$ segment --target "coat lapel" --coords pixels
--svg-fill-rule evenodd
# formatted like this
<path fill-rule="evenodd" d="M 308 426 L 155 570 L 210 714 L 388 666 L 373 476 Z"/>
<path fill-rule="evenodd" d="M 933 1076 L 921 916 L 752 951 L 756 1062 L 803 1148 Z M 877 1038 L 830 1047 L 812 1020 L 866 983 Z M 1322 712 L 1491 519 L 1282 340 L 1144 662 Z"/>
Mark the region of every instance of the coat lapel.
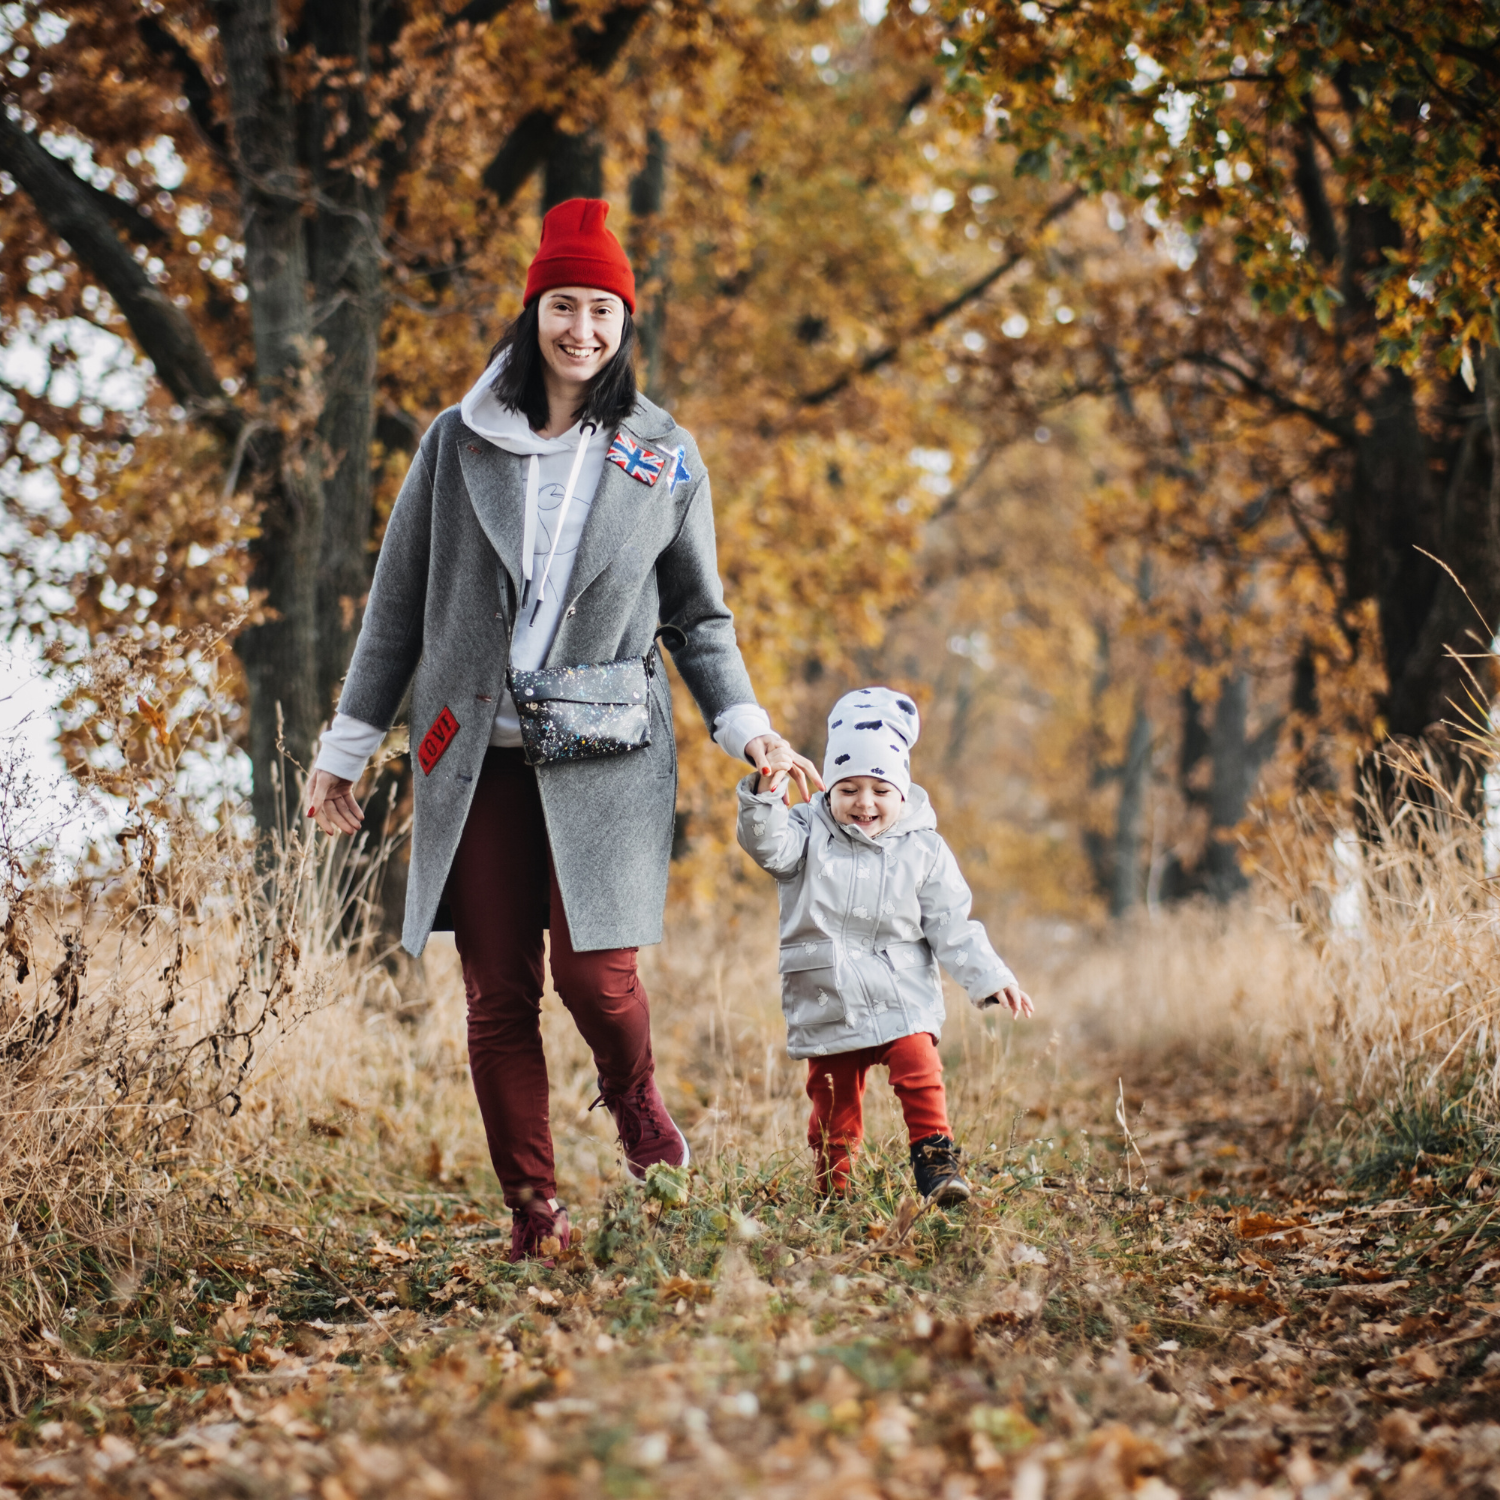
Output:
<path fill-rule="evenodd" d="M 570 596 L 576 598 L 596 579 L 624 544 L 651 507 L 665 502 L 667 491 L 628 476 L 622 468 L 606 458 L 598 489 L 582 535 L 568 589 Z M 654 425 L 634 418 L 619 429 L 663 457 L 668 456 L 642 431 Z"/>
<path fill-rule="evenodd" d="M 522 551 L 524 536 L 524 468 L 516 457 L 479 437 L 466 427 L 461 426 L 458 447 L 460 466 L 473 508 L 482 528 L 512 580 L 518 598 L 522 587 Z"/>
<path fill-rule="evenodd" d="M 522 553 L 524 537 L 524 466 L 518 459 L 459 424 L 458 450 L 461 469 L 477 519 L 513 582 L 517 598 L 522 590 Z M 575 599 L 602 572 L 653 504 L 662 503 L 655 487 L 629 477 L 619 466 L 606 459 L 598 489 L 582 535 L 568 590 Z M 660 439 L 674 428 L 672 417 L 642 397 L 631 417 L 620 429 L 666 458 Z"/>

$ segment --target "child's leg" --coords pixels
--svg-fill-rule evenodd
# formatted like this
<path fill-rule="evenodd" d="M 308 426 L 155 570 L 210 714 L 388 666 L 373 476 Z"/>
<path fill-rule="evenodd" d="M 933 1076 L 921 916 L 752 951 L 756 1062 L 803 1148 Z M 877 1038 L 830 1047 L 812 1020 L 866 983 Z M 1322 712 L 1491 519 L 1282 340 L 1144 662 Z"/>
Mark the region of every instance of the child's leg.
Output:
<path fill-rule="evenodd" d="M 872 1048 L 810 1059 L 806 1092 L 813 1105 L 807 1137 L 816 1155 L 819 1192 L 843 1194 L 846 1189 L 852 1161 L 863 1135 L 862 1101 Z"/>
<path fill-rule="evenodd" d="M 934 1135 L 951 1136 L 941 1064 L 935 1039 L 928 1033 L 922 1032 L 896 1040 L 881 1049 L 881 1060 L 888 1066 L 890 1081 L 901 1105 L 911 1142 L 916 1143 Z"/>

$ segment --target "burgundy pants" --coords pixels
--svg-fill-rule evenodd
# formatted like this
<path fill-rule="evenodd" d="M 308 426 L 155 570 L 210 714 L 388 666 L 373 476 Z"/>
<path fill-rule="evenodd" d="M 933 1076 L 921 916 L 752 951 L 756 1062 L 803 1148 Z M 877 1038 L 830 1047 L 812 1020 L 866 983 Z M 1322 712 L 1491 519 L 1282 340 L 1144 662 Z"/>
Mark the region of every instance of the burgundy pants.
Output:
<path fill-rule="evenodd" d="M 469 1064 L 492 1159 L 507 1205 L 515 1210 L 535 1196 L 556 1197 L 547 1072 L 540 1026 L 545 928 L 551 932 L 550 964 L 554 986 L 592 1051 L 603 1092 L 624 1093 L 653 1071 L 647 995 L 637 976 L 635 948 L 574 952 L 552 863 L 535 770 L 526 764 L 521 749 L 489 749 L 446 887 L 467 994 Z"/>
<path fill-rule="evenodd" d="M 863 1096 L 870 1067 L 886 1065 L 913 1144 L 934 1134 L 951 1135 L 936 1039 L 923 1031 L 883 1044 L 809 1059 L 806 1092 L 813 1105 L 807 1136 L 816 1154 L 820 1191 L 844 1191 L 853 1160 L 863 1137 Z"/>

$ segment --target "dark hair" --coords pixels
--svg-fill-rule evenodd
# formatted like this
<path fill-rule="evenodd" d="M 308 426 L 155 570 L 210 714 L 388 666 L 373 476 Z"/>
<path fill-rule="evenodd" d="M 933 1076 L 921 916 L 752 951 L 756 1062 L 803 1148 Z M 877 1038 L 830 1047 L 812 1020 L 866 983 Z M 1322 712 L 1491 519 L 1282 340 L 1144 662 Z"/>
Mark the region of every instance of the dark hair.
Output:
<path fill-rule="evenodd" d="M 490 351 L 486 365 L 492 365 L 503 351 L 510 355 L 490 386 L 502 406 L 523 414 L 534 431 L 546 427 L 550 411 L 543 378 L 544 361 L 539 342 L 539 296 L 529 302 Z M 575 421 L 591 421 L 609 433 L 631 414 L 636 404 L 637 390 L 633 360 L 635 340 L 634 321 L 629 307 L 624 305 L 620 344 L 611 359 L 593 380 L 580 407 L 573 414 Z"/>

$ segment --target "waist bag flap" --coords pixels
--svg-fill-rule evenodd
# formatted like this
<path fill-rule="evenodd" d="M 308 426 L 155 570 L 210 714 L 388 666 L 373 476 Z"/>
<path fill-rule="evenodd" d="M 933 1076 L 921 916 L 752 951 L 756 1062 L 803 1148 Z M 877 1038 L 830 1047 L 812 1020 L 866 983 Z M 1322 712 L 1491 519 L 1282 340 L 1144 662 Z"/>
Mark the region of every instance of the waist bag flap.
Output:
<path fill-rule="evenodd" d="M 649 674 L 645 661 L 639 656 L 607 663 L 526 671 L 512 668 L 509 674 L 512 695 L 519 710 L 527 703 L 560 702 L 625 706 L 646 704 Z"/>

